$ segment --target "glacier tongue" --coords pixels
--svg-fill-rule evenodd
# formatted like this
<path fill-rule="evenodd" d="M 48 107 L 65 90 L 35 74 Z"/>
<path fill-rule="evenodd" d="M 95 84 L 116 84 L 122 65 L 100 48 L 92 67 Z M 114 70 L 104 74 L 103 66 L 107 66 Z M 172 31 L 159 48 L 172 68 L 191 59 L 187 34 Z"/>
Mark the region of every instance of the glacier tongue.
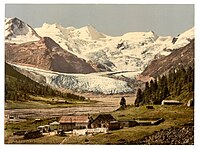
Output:
<path fill-rule="evenodd" d="M 57 88 L 69 89 L 78 92 L 89 92 L 107 94 L 115 94 L 132 92 L 133 90 L 132 88 L 128 86 L 127 82 L 107 77 L 104 76 L 96 73 L 90 74 L 71 74 L 61 73 L 50 71 L 43 70 L 31 67 L 16 65 L 12 65 L 18 68 L 16 69 L 25 74 L 29 74 L 30 78 L 37 81 L 38 82 L 42 82 L 38 79 L 41 78 L 45 78 L 45 80 L 41 80 L 45 82 L 44 84 L 47 84 Z"/>

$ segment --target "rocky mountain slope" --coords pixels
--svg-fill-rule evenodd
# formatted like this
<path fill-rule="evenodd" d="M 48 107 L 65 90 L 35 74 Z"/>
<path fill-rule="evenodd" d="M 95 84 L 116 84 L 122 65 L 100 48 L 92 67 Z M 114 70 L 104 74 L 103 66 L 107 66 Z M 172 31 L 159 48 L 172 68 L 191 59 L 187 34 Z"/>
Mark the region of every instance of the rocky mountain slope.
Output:
<path fill-rule="evenodd" d="M 191 66 L 194 67 L 194 40 L 191 40 L 190 43 L 185 46 L 181 48 L 177 49 L 174 51 L 169 55 L 156 60 L 153 60 L 146 68 L 141 74 L 141 76 L 156 77 L 160 75 L 166 74 L 171 68 L 176 68 L 181 65 L 186 68 L 187 67 Z"/>
<path fill-rule="evenodd" d="M 79 58 L 71 53 L 64 50 L 55 42 L 50 38 L 49 37 L 45 37 L 43 38 L 42 38 L 38 41 L 31 42 L 19 44 L 10 43 L 6 43 L 5 46 L 6 61 L 13 64 L 19 64 L 23 65 L 30 66 L 46 70 L 50 70 L 54 71 L 72 73 L 86 73 L 95 72 L 95 70 L 84 60 Z"/>

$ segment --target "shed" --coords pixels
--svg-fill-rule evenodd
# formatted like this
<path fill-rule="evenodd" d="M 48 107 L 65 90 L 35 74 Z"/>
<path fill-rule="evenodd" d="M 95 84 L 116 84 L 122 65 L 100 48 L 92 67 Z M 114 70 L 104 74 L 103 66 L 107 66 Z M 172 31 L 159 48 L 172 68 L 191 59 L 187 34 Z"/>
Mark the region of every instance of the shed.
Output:
<path fill-rule="evenodd" d="M 133 127 L 138 125 L 137 121 L 133 120 L 121 120 L 119 121 L 122 128 L 123 127 Z"/>
<path fill-rule="evenodd" d="M 51 123 L 50 124 L 50 129 L 53 130 L 58 130 L 59 126 L 60 123 L 56 121 L 55 121 Z"/>
<path fill-rule="evenodd" d="M 59 129 L 66 131 L 69 131 L 75 129 L 83 129 L 88 128 L 89 121 L 88 116 L 62 116 L 60 120 L 59 121 Z"/>
<path fill-rule="evenodd" d="M 178 105 L 182 104 L 182 103 L 176 100 L 163 100 L 161 104 L 164 105 Z"/>
<path fill-rule="evenodd" d="M 107 129 L 112 130 L 119 130 L 121 128 L 120 123 L 121 122 L 115 121 L 110 121 L 109 126 L 109 128 Z"/>
<path fill-rule="evenodd" d="M 91 128 L 109 128 L 109 125 L 111 121 L 116 121 L 116 119 L 110 114 L 100 114 L 97 118 L 92 121 L 94 122 L 91 122 Z"/>

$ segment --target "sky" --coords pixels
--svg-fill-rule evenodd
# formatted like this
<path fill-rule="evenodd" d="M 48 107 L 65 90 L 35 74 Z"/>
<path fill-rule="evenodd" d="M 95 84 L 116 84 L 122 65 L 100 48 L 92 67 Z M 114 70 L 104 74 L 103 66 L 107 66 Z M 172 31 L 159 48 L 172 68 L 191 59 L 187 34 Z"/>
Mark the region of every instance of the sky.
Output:
<path fill-rule="evenodd" d="M 158 4 L 160 5 L 154 4 L 5 4 L 5 17 L 16 17 L 22 20 L 27 23 L 33 27 L 41 27 L 43 23 L 49 23 L 51 24 L 56 23 L 61 25 L 64 27 L 68 27 L 72 26 L 76 28 L 80 28 L 89 24 L 93 25 L 97 30 L 111 36 L 117 36 L 122 35 L 128 32 L 142 32 L 153 31 L 157 34 L 166 36 L 167 35 L 175 36 L 193 27 L 194 25 L 194 5 L 188 4 Z"/>

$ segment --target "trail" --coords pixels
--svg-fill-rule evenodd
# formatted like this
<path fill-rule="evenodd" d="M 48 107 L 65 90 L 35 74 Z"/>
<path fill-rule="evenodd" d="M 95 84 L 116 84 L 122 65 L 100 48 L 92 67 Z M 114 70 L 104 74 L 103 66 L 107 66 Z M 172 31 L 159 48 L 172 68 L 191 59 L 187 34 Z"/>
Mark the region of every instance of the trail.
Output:
<path fill-rule="evenodd" d="M 65 138 L 64 139 L 60 144 L 61 145 L 62 143 L 63 145 L 67 137 Z"/>

